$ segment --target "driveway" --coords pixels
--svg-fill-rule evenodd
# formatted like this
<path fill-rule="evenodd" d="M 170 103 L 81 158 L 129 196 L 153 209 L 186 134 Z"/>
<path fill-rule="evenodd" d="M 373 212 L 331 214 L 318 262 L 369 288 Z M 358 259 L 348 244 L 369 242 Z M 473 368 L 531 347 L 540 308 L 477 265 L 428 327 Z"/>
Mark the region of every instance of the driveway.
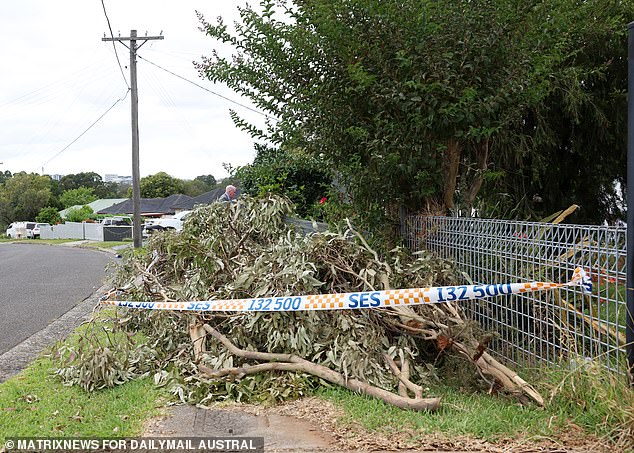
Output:
<path fill-rule="evenodd" d="M 106 266 L 113 256 L 100 251 L 73 247 L 51 246 L 45 244 L 27 243 L 2 243 L 0 247 L 0 355 L 44 328 L 94 293 L 104 282 L 106 275 Z"/>

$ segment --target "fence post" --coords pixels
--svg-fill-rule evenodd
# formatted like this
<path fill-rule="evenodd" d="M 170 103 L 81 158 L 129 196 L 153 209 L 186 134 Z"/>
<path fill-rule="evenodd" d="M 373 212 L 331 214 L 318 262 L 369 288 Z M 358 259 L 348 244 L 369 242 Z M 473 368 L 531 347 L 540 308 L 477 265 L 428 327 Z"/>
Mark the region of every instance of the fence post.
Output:
<path fill-rule="evenodd" d="M 625 334 L 628 366 L 630 382 L 634 386 L 634 22 L 630 22 L 627 27 L 628 33 L 627 68 L 628 68 L 627 97 L 627 181 L 627 293 L 627 304 L 625 326 Z"/>

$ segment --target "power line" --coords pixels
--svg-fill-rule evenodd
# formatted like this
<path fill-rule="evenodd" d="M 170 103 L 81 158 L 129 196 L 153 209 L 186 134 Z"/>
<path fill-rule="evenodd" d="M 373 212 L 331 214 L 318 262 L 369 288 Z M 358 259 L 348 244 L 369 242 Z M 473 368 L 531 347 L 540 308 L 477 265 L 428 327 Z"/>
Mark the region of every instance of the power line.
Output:
<path fill-rule="evenodd" d="M 120 102 L 126 99 L 127 96 L 130 91 L 130 87 L 128 89 L 123 97 L 116 100 L 110 107 L 79 135 L 67 145 L 58 152 L 52 157 L 41 165 L 42 168 L 61 154 L 76 142 L 95 125 L 110 111 Z"/>
<path fill-rule="evenodd" d="M 240 103 L 227 97 L 213 91 L 195 82 L 190 80 L 163 67 L 147 59 L 137 55 L 141 59 L 166 72 L 210 93 L 239 106 L 263 116 L 268 119 L 270 119 L 277 122 L 278 120 L 260 111 Z"/>
<path fill-rule="evenodd" d="M 112 29 L 105 5 L 104 0 L 101 0 L 102 5 L 105 17 L 106 18 L 111 37 L 113 39 L 112 43 L 116 58 L 123 78 L 128 89 L 130 89 L 128 82 L 123 70 L 118 54 L 115 43 Z"/>

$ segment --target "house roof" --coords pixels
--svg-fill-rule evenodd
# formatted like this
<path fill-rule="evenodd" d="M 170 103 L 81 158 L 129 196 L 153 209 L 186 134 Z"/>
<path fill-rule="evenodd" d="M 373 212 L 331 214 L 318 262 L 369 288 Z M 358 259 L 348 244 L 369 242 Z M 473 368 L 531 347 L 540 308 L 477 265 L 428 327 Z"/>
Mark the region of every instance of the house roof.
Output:
<path fill-rule="evenodd" d="M 100 199 L 87 204 L 94 212 L 98 212 L 111 206 L 122 202 L 126 200 L 125 198 L 117 198 L 115 199 Z M 62 218 L 66 218 L 70 210 L 82 208 L 85 205 L 76 205 L 65 209 L 59 212 Z"/>
<path fill-rule="evenodd" d="M 191 197 L 181 194 L 176 194 L 163 198 L 141 198 L 140 209 L 141 215 L 151 216 L 152 215 L 157 215 L 174 214 L 179 208 L 175 206 L 193 199 Z M 132 199 L 125 199 L 124 201 L 101 210 L 96 213 L 101 214 L 110 214 L 114 215 L 119 214 L 133 214 L 134 211 Z"/>
<path fill-rule="evenodd" d="M 217 201 L 225 191 L 225 187 L 220 187 L 207 192 L 193 198 L 189 196 L 181 194 L 177 194 L 164 198 L 141 198 L 141 215 L 148 216 L 153 216 L 173 214 L 177 211 L 193 209 L 196 205 L 209 204 Z M 109 214 L 113 215 L 128 214 L 133 214 L 133 205 L 131 199 L 123 199 L 120 203 L 112 205 L 98 211 L 93 210 L 99 214 Z"/>
<path fill-rule="evenodd" d="M 178 209 L 190 210 L 194 208 L 194 206 L 202 204 L 210 204 L 213 202 L 217 201 L 220 196 L 225 193 L 225 187 L 220 187 L 222 188 L 217 188 L 193 198 L 190 200 L 182 200 L 173 206 Z"/>

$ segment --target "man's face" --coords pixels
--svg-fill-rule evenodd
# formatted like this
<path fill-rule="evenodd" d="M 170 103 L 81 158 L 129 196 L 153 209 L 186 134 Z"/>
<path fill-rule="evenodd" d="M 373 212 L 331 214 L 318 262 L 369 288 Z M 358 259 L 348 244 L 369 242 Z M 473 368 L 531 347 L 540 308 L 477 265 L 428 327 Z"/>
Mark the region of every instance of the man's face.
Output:
<path fill-rule="evenodd" d="M 236 193 L 236 189 L 234 188 L 229 188 L 227 191 L 228 194 L 231 199 L 235 198 Z"/>

